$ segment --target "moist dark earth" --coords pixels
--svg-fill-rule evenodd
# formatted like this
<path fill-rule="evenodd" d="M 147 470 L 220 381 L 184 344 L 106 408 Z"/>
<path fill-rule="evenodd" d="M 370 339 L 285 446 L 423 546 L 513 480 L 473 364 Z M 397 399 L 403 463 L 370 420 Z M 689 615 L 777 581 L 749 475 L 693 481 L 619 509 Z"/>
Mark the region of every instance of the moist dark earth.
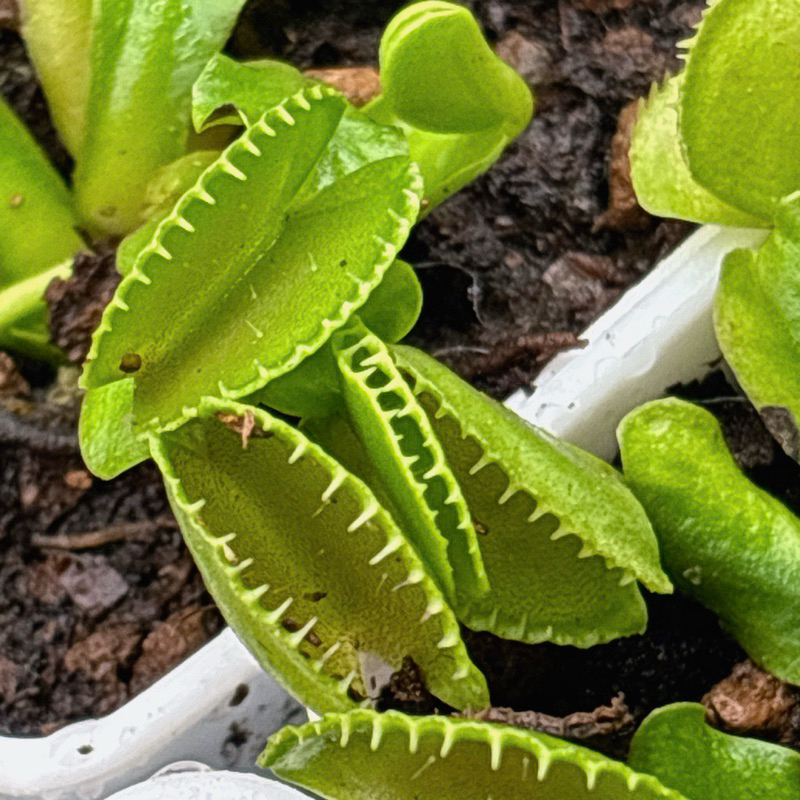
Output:
<path fill-rule="evenodd" d="M 554 351 L 579 344 L 582 329 L 691 230 L 688 224 L 652 218 L 636 205 L 628 180 L 627 143 L 638 99 L 667 72 L 678 68 L 674 45 L 689 34 L 703 4 L 695 0 L 558 0 L 526 1 L 469 2 L 498 52 L 519 70 L 537 94 L 535 119 L 492 171 L 440 207 L 415 229 L 403 255 L 416 267 L 425 292 L 424 312 L 408 340 L 437 355 L 471 382 L 499 398 L 531 382 Z M 75 433 L 77 365 L 54 372 L 24 359 L 0 355 L 0 733 L 39 736 L 76 719 L 108 713 L 220 629 L 222 622 L 183 546 L 154 468 L 146 464 L 109 483 L 91 477 L 80 460 Z M 525 646 L 466 631 L 472 655 L 490 679 L 494 706 L 487 716 L 559 733 L 622 756 L 636 723 L 653 707 L 676 700 L 705 700 L 717 724 L 797 745 L 800 702 L 796 691 L 754 668 L 708 613 L 683 598 L 651 598 L 649 632 L 585 651 L 551 645 Z M 304 68 L 374 64 L 380 30 L 401 2 L 263 1 L 248 4 L 227 48 L 236 57 L 280 56 Z M 94 243 L 98 256 L 80 259 L 74 280 L 49 287 L 53 337 L 78 366 L 98 315 L 114 288 L 113 243 Z M 69 159 L 53 133 L 11 14 L 1 13 L 0 89 L 30 126 L 63 174 L 69 173 Z M 753 472 L 797 507 L 798 469 L 786 463 L 740 400 L 727 400 L 736 421 L 725 426 L 745 435 L 737 450 Z M 396 678 L 388 703 L 421 710 L 430 702 L 411 663 Z M 704 397 L 733 397 L 730 387 L 712 387 Z"/>

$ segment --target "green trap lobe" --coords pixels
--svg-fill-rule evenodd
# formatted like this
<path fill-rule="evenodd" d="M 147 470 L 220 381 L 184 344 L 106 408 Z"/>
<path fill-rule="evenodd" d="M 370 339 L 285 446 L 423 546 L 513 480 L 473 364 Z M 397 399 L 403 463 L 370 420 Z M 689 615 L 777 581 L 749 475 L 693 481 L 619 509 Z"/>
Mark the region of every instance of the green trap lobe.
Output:
<path fill-rule="evenodd" d="M 528 426 L 511 412 L 470 387 L 432 359 L 410 348 L 394 347 L 400 369 L 409 374 L 418 398 L 425 408 L 470 508 L 492 591 L 472 606 L 464 620 L 471 627 L 489 630 L 506 637 L 532 642 L 545 640 L 586 646 L 643 630 L 647 611 L 635 582 L 636 578 L 663 592 L 671 588 L 659 565 L 656 541 L 643 510 L 610 467 L 594 457 Z"/>
<path fill-rule="evenodd" d="M 342 390 L 351 421 L 373 468 L 365 480 L 375 476 L 388 497 L 403 529 L 449 601 L 457 609 L 487 591 L 488 585 L 475 533 L 463 495 L 445 460 L 444 454 L 425 414 L 394 364 L 385 345 L 362 325 L 352 324 L 333 338 L 342 377 Z"/>
<path fill-rule="evenodd" d="M 487 703 L 484 679 L 467 658 L 454 618 L 409 545 L 366 487 L 299 432 L 262 411 L 235 404 L 209 401 L 202 409 L 219 415 L 191 420 L 176 431 L 162 435 L 154 451 L 187 541 L 209 588 L 229 622 L 271 672 L 304 702 L 317 710 L 340 709 L 374 695 L 407 655 L 419 665 L 429 690 L 453 706 Z M 241 432 L 248 414 L 255 425 L 249 434 Z"/>
<path fill-rule="evenodd" d="M 490 723 L 441 717 L 411 717 L 392 711 L 380 715 L 364 709 L 344 715 L 328 715 L 320 721 L 284 728 L 273 735 L 259 761 L 282 778 L 298 784 L 323 797 L 356 800 L 418 800 L 423 797 L 447 800 L 606 800 L 667 798 L 681 800 L 683 796 L 661 785 L 654 777 L 633 772 L 626 766 L 591 751 L 543 734 Z"/>

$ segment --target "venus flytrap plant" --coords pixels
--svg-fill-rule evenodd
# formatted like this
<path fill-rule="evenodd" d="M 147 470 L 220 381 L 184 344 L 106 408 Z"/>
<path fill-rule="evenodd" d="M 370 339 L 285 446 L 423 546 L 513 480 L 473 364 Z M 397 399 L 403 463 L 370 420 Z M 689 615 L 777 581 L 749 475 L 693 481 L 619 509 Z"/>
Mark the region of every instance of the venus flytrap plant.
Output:
<path fill-rule="evenodd" d="M 428 0 L 408 7 L 390 22 L 381 40 L 380 53 L 382 92 L 363 109 L 376 121 L 399 126 L 407 136 L 412 157 L 419 165 L 427 189 L 422 213 L 426 213 L 494 163 L 508 143 L 526 126 L 533 110 L 532 96 L 520 76 L 491 51 L 472 15 L 465 8 L 438 0 Z M 439 46 L 442 40 L 452 44 L 444 51 Z"/>
<path fill-rule="evenodd" d="M 453 707 L 484 706 L 489 700 L 483 677 L 468 659 L 454 616 L 408 540 L 365 485 L 293 427 L 256 408 L 228 402 L 206 400 L 201 407 L 201 416 L 152 440 L 153 455 L 164 474 L 170 500 L 190 548 L 209 588 L 232 626 L 268 670 L 309 706 L 320 711 L 349 708 L 375 695 L 406 656 L 411 656 L 424 672 L 429 690 Z"/>
<path fill-rule="evenodd" d="M 501 798 L 508 800 L 535 798 L 583 800 L 656 800 L 684 800 L 683 795 L 662 785 L 658 780 L 582 747 L 543 734 L 492 723 L 442 717 L 410 717 L 393 711 L 379 714 L 364 709 L 344 714 L 327 714 L 322 720 L 299 726 L 287 726 L 272 736 L 259 762 L 279 776 L 327 798 L 407 800 L 423 797 L 436 797 L 442 800 Z"/>
<path fill-rule="evenodd" d="M 82 380 L 87 388 L 80 437 L 88 464 L 107 477 L 152 453 L 164 473 L 173 507 L 212 593 L 235 629 L 276 676 L 313 708 L 337 711 L 374 697 L 407 655 L 414 659 L 429 690 L 450 706 L 486 705 L 486 683 L 468 659 L 456 622 L 527 642 L 550 641 L 586 646 L 643 630 L 646 614 L 636 580 L 657 591 L 669 591 L 648 521 L 614 471 L 589 455 L 537 433 L 419 352 L 385 345 L 405 335 L 419 311 L 419 286 L 408 265 L 394 258 L 418 213 L 423 186 L 402 134 L 360 114 L 335 93 L 281 67 L 236 64 L 218 56 L 195 87 L 198 126 L 236 115 L 248 126 L 165 216 L 129 266 L 96 334 Z M 414 64 L 431 44 L 428 28 L 464 34 L 481 70 L 507 78 L 507 69 L 475 45 L 471 18 L 440 3 L 423 3 L 400 14 L 409 24 L 391 26 L 384 41 L 411 46 Z M 445 95 L 437 111 L 446 127 L 461 118 L 463 135 L 503 126 L 497 97 L 484 115 L 472 98 Z M 403 82 L 389 97 L 418 123 L 435 96 L 412 101 Z M 264 404 L 303 420 L 299 429 L 235 400 Z M 259 117 L 257 97 L 272 99 L 298 84 L 296 93 Z M 187 280 L 196 287 L 197 303 L 183 304 Z M 449 138 L 439 154 L 440 167 L 452 156 Z M 531 105 L 509 115 L 515 126 Z"/>
<path fill-rule="evenodd" d="M 800 406 L 796 400 L 800 281 L 795 254 L 799 243 L 795 194 L 800 188 L 800 169 L 797 158 L 800 139 L 795 122 L 800 108 L 800 94 L 797 89 L 800 68 L 794 54 L 800 27 L 800 2 L 717 0 L 707 10 L 694 38 L 687 45 L 685 69 L 653 93 L 641 112 L 633 138 L 631 157 L 634 186 L 641 203 L 656 213 L 713 223 L 773 228 L 769 238 L 758 250 L 731 252 L 723 265 L 714 313 L 718 342 L 739 383 L 764 417 L 764 421 L 792 457 L 800 457 L 797 443 Z"/>
<path fill-rule="evenodd" d="M 152 454 L 189 547 L 226 618 L 267 669 L 308 705 L 320 711 L 343 711 L 372 702 L 407 656 L 416 664 L 427 689 L 447 705 L 483 707 L 489 703 L 486 681 L 468 657 L 457 622 L 527 642 L 552 641 L 584 647 L 643 630 L 647 616 L 637 581 L 656 591 L 670 591 L 648 521 L 613 469 L 585 453 L 533 430 L 420 352 L 387 345 L 406 334 L 419 311 L 419 286 L 410 267 L 396 257 L 426 197 L 431 206 L 495 156 L 531 113 L 530 97 L 520 80 L 489 51 L 465 9 L 428 1 L 402 11 L 382 40 L 385 93 L 362 113 L 337 94 L 281 64 L 237 64 L 220 55 L 211 61 L 194 89 L 196 127 L 242 122 L 245 128 L 168 211 L 168 200 L 203 164 L 174 162 L 163 170 L 150 223 L 126 241 L 121 257 L 124 276 L 95 335 L 85 368 L 80 440 L 88 466 L 108 478 Z M 452 82 L 438 96 L 424 79 L 417 97 L 413 78 L 443 44 L 432 32 L 452 38 L 461 48 L 447 63 Z M 578 781 L 592 784 L 595 767 L 583 774 L 570 755 Z M 295 425 L 262 406 L 303 419 Z"/>
<path fill-rule="evenodd" d="M 446 463 L 444 454 L 424 413 L 394 364 L 386 346 L 357 321 L 335 335 L 333 344 L 341 379 L 342 394 L 347 417 L 371 467 L 364 477 L 395 516 L 450 604 L 459 613 L 470 600 L 485 593 L 489 587 L 479 550 L 476 533 L 461 491 Z"/>
<path fill-rule="evenodd" d="M 740 471 L 724 443 L 718 422 L 705 410 L 680 400 L 668 399 L 648 403 L 630 413 L 620 424 L 619 437 L 625 476 L 649 515 L 659 539 L 664 567 L 681 591 L 719 614 L 720 620 L 754 660 L 784 680 L 800 684 L 800 635 L 797 623 L 800 606 L 800 520 L 772 496 L 754 486 Z"/>
<path fill-rule="evenodd" d="M 646 612 L 636 581 L 657 592 L 671 592 L 671 584 L 660 568 L 657 542 L 643 510 L 613 469 L 592 455 L 533 428 L 504 407 L 473 389 L 437 361 L 412 348 L 397 346 L 392 351 L 401 371 L 405 374 L 441 445 L 449 466 L 458 481 L 478 531 L 481 554 L 491 589 L 483 596 L 476 596 L 460 617 L 469 627 L 528 642 L 550 641 L 584 647 L 645 630 Z"/>
<path fill-rule="evenodd" d="M 401 156 L 376 160 L 315 191 L 306 182 L 334 133 L 346 104 L 334 91 L 316 86 L 298 94 L 257 121 L 223 153 L 159 226 L 150 244 L 142 250 L 105 313 L 84 370 L 83 383 L 89 390 L 86 413 L 91 415 L 91 392 L 124 380 L 127 369 L 133 372 L 132 407 L 126 412 L 141 429 L 173 428 L 193 413 L 203 395 L 247 396 L 288 371 L 320 347 L 357 307 L 363 305 L 393 261 L 417 211 L 421 186 L 411 163 Z M 166 309 L 181 308 L 187 278 L 199 286 L 198 301 L 173 317 L 171 329 L 158 338 L 152 335 L 162 325 Z M 232 247 L 225 234 L 235 225 L 239 245 Z M 295 306 L 300 311 L 287 321 L 284 309 Z M 208 320 L 213 318 L 216 336 L 208 330 Z M 85 436 L 95 435 L 84 425 Z"/>

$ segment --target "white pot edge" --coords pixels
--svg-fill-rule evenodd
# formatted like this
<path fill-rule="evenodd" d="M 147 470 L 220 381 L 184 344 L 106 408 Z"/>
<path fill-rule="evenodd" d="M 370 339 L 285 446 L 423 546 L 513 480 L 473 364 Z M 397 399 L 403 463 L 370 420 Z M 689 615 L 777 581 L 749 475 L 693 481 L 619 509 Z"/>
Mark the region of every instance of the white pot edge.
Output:
<path fill-rule="evenodd" d="M 0 737 L 0 800 L 93 800 L 132 785 L 174 761 L 196 760 L 215 768 L 255 769 L 253 763 L 268 734 L 286 722 L 301 720 L 302 710 L 260 668 L 228 628 L 156 683 L 107 717 L 75 723 L 43 738 Z M 711 321 L 711 305 L 721 259 L 730 249 L 755 246 L 764 239 L 765 231 L 705 227 L 694 233 L 585 331 L 586 347 L 561 353 L 540 374 L 534 392 L 516 391 L 506 404 L 530 422 L 609 459 L 616 452 L 615 429 L 623 415 L 640 403 L 661 395 L 669 385 L 700 377 L 719 356 Z M 233 724 L 250 734 L 248 744 L 227 758 L 222 753 Z M 242 683 L 250 690 L 244 701 L 232 707 L 231 702 Z"/>

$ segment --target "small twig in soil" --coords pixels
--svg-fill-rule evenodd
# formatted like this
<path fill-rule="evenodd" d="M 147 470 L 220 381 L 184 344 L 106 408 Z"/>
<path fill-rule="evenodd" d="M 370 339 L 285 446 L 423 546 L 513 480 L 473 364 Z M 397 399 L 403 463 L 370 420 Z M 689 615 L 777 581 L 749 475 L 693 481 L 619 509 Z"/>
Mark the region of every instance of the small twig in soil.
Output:
<path fill-rule="evenodd" d="M 15 414 L 0 407 L 0 445 L 11 446 L 22 446 L 38 452 L 65 454 L 73 454 L 78 452 L 79 448 L 77 436 L 73 434 L 58 433 L 42 429 L 25 421 Z"/>
<path fill-rule="evenodd" d="M 34 547 L 69 550 L 79 550 L 96 548 L 107 544 L 126 539 L 149 535 L 161 528 L 176 528 L 178 523 L 170 516 L 162 516 L 154 519 L 135 522 L 127 522 L 110 525 L 95 531 L 69 533 L 61 534 L 32 534 L 31 543 Z"/>

